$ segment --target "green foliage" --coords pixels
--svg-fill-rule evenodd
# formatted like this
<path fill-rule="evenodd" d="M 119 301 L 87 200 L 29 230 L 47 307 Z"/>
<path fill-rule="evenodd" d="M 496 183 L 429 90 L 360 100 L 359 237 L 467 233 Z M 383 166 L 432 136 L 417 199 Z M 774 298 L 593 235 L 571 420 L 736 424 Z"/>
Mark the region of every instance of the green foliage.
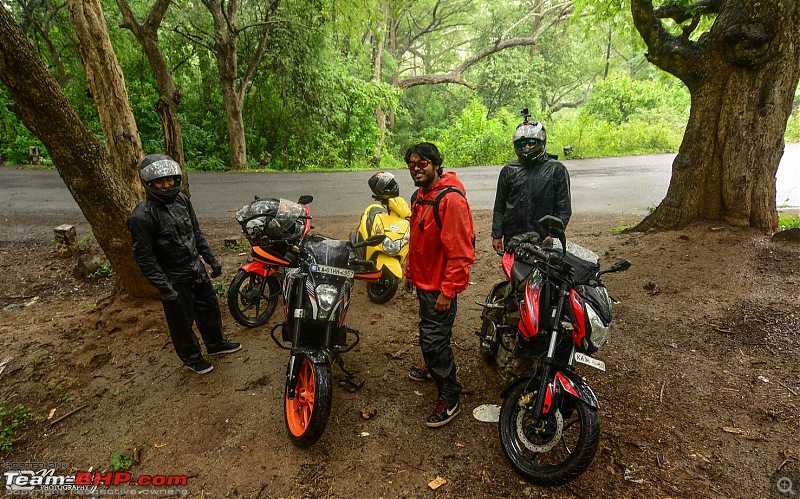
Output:
<path fill-rule="evenodd" d="M 129 388 L 127 386 L 123 386 L 113 391 L 113 396 L 115 397 L 127 394 L 129 392 Z"/>
<path fill-rule="evenodd" d="M 111 461 L 111 467 L 115 472 L 122 471 L 130 471 L 132 467 L 133 463 L 133 458 L 129 455 L 123 450 L 119 450 L 113 453 Z"/>
<path fill-rule="evenodd" d="M 216 295 L 220 297 L 225 297 L 227 294 L 227 285 L 221 282 L 214 282 L 213 285 L 213 289 Z"/>
<path fill-rule="evenodd" d="M 103 260 L 95 271 L 87 275 L 87 279 L 94 281 L 99 279 L 113 276 L 114 272 L 109 262 L 104 260 Z"/>
<path fill-rule="evenodd" d="M 670 109 L 677 112 L 684 112 L 688 110 L 688 92 L 671 92 L 665 85 L 653 80 L 635 80 L 624 75 L 616 75 L 596 83 L 592 89 L 591 96 L 584 109 L 585 112 L 607 122 L 618 125 L 628 122 L 635 118 L 637 114 L 646 113 L 652 110 L 665 110 Z"/>
<path fill-rule="evenodd" d="M 512 150 L 510 137 L 513 133 L 513 129 L 518 118 L 513 117 L 509 112 L 502 110 L 494 119 L 487 119 L 487 108 L 475 98 L 463 111 L 460 117 L 447 128 L 442 131 L 437 140 L 440 151 L 450 167 L 459 166 L 472 166 L 496 164 L 504 163 Z"/>
<path fill-rule="evenodd" d="M 0 401 L 0 452 L 8 455 L 12 453 L 13 449 L 13 437 L 16 431 L 26 424 L 30 418 L 30 412 L 28 408 L 21 404 L 14 407 L 7 407 L 7 401 Z"/>
<path fill-rule="evenodd" d="M 800 214 L 783 213 L 779 213 L 779 230 L 787 230 L 791 228 L 800 228 Z"/>

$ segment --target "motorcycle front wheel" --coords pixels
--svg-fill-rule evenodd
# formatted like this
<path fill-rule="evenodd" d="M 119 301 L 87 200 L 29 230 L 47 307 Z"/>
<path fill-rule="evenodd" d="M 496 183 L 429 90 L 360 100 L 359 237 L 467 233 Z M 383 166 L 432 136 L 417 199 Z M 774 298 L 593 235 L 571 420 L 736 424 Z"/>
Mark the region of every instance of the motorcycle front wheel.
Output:
<path fill-rule="evenodd" d="M 289 437 L 293 444 L 302 448 L 309 447 L 319 440 L 325 429 L 330 413 L 332 401 L 332 389 L 330 379 L 330 364 L 315 364 L 306 356 L 301 354 L 298 360 L 302 359 L 294 399 L 288 399 L 288 388 L 285 397 L 285 421 Z"/>
<path fill-rule="evenodd" d="M 278 298 L 281 293 L 281 285 L 279 280 L 274 274 L 266 277 L 253 272 L 247 272 L 240 269 L 234 277 L 230 285 L 227 298 L 229 311 L 236 322 L 247 327 L 256 327 L 266 324 L 277 308 Z"/>
<path fill-rule="evenodd" d="M 377 281 L 367 283 L 367 294 L 372 303 L 381 304 L 388 302 L 397 292 L 399 283 L 399 279 L 395 276 L 386 268 L 384 268 L 381 278 Z"/>
<path fill-rule="evenodd" d="M 518 473 L 531 482 L 540 485 L 559 485 L 574 479 L 586 470 L 595 456 L 598 447 L 600 431 L 597 412 L 574 398 L 566 397 L 558 407 L 553 407 L 543 422 L 535 425 L 531 413 L 539 385 L 535 379 L 530 385 L 527 380 L 520 380 L 512 387 L 501 408 L 499 424 L 500 439 L 504 453 Z"/>

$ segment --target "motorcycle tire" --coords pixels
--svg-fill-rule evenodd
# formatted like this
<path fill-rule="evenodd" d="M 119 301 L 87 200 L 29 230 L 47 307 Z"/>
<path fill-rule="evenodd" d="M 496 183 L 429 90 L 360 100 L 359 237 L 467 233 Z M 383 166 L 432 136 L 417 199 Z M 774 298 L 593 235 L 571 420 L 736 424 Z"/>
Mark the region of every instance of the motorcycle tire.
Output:
<path fill-rule="evenodd" d="M 500 347 L 500 339 L 497 335 L 495 320 L 499 312 L 496 308 L 489 308 L 483 310 L 482 317 L 482 326 L 479 338 L 479 351 L 484 360 L 490 363 L 494 363 Z M 503 303 L 507 285 L 494 288 L 487 300 L 488 305 L 497 305 Z"/>
<path fill-rule="evenodd" d="M 542 430 L 538 431 L 534 428 L 528 411 L 519 405 L 520 398 L 534 396 L 539 385 L 536 379 L 531 384 L 525 379 L 517 382 L 510 390 L 501 408 L 499 423 L 499 430 L 501 445 L 506 456 L 519 474 L 534 484 L 551 486 L 565 483 L 577 477 L 587 469 L 595 456 L 599 443 L 600 430 L 597 411 L 576 399 L 565 397 L 561 405 L 552 409 Z"/>
<path fill-rule="evenodd" d="M 332 401 L 332 390 L 329 364 L 315 364 L 306 356 L 301 354 L 302 361 L 293 400 L 288 398 L 288 389 L 285 395 L 285 421 L 288 434 L 291 442 L 298 447 L 305 448 L 310 446 L 317 442 L 322 435 L 329 419 Z"/>
<path fill-rule="evenodd" d="M 378 281 L 367 283 L 367 295 L 372 302 L 378 304 L 382 304 L 391 300 L 397 292 L 399 284 L 399 279 L 391 273 L 388 269 L 384 268 L 382 276 Z"/>
<path fill-rule="evenodd" d="M 278 298 L 281 293 L 281 283 L 275 274 L 265 277 L 253 272 L 247 272 L 240 269 L 234 277 L 229 287 L 227 297 L 228 307 L 231 315 L 237 323 L 250 328 L 261 326 L 267 323 L 277 308 Z"/>

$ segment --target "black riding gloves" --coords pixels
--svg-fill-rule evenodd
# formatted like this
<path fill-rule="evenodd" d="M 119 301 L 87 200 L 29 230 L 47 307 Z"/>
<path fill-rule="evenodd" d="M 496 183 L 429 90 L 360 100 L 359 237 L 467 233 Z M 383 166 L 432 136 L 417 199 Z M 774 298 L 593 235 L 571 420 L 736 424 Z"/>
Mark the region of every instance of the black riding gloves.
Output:
<path fill-rule="evenodd" d="M 214 261 L 216 262 L 211 263 L 212 272 L 210 275 L 211 278 L 215 278 L 220 276 L 222 273 L 222 265 L 218 262 Z"/>

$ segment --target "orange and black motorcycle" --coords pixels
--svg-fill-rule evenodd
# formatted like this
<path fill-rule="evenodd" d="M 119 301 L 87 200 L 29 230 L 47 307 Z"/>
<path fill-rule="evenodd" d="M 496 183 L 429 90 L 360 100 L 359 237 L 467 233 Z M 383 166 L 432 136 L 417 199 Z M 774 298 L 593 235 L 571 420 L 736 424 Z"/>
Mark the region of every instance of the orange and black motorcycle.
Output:
<path fill-rule="evenodd" d="M 281 247 L 292 242 L 298 242 L 311 231 L 309 203 L 314 199 L 310 196 L 303 196 L 297 203 L 275 198 L 260 198 L 256 196 L 255 200 L 238 211 L 235 217 L 242 227 L 243 231 L 252 244 L 248 262 L 241 266 L 232 280 L 227 293 L 228 307 L 232 317 L 240 324 L 247 327 L 257 327 L 267 323 L 277 308 L 278 299 L 282 292 L 282 281 L 288 261 L 264 248 L 287 249 Z M 305 217 L 292 220 L 296 211 Z M 269 222 L 274 226 L 268 227 Z M 268 235 L 271 230 L 273 236 Z"/>
<path fill-rule="evenodd" d="M 373 262 L 357 258 L 357 249 L 382 243 L 386 236 L 378 234 L 358 243 L 330 238 L 306 231 L 311 219 L 308 208 L 312 196 L 303 196 L 298 204 L 285 200 L 257 200 L 240 210 L 237 217 L 250 241 L 268 256 L 272 262 L 285 270 L 282 286 L 284 301 L 283 321 L 272 329 L 271 336 L 277 346 L 290 352 L 286 375 L 285 404 L 285 422 L 290 440 L 299 447 L 309 447 L 321 437 L 328 422 L 332 401 L 331 369 L 334 363 L 340 367 L 351 384 L 360 385 L 354 374 L 346 369 L 341 355 L 353 349 L 360 341 L 360 333 L 345 323 L 350 303 L 354 279 L 376 282 L 382 275 Z"/>

